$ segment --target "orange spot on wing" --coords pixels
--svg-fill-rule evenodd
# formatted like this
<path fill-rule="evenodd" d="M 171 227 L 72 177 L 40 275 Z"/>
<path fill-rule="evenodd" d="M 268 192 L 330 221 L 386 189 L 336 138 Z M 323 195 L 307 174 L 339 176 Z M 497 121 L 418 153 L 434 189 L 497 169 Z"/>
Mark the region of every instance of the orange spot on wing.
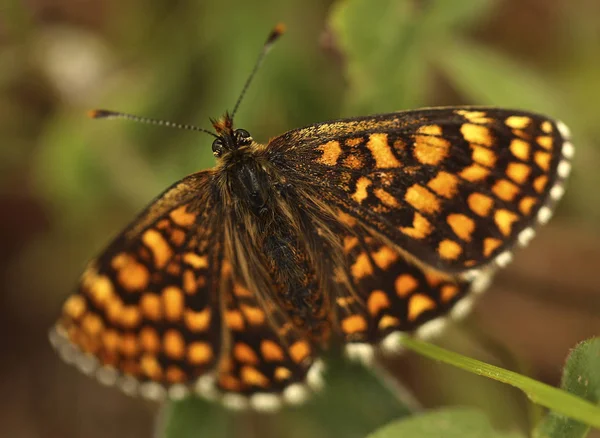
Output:
<path fill-rule="evenodd" d="M 530 118 L 526 116 L 518 116 L 514 115 L 516 116 L 512 116 L 508 117 L 505 121 L 505 124 L 509 127 L 513 129 L 524 129 L 528 127 L 531 122 L 531 118 Z"/>
<path fill-rule="evenodd" d="M 480 216 L 484 217 L 488 215 L 493 205 L 493 199 L 486 195 L 476 192 L 469 195 L 467 199 L 467 203 L 470 209 L 475 213 Z"/>
<path fill-rule="evenodd" d="M 283 367 L 277 367 L 275 370 L 274 376 L 277 381 L 284 381 L 289 379 L 292 375 L 291 371 L 287 368 Z"/>
<path fill-rule="evenodd" d="M 509 148 L 511 152 L 515 157 L 525 161 L 529 160 L 530 150 L 530 146 L 528 142 L 524 140 L 520 139 L 513 139 L 510 144 Z"/>
<path fill-rule="evenodd" d="M 430 235 L 433 230 L 431 223 L 423 216 L 419 213 L 415 213 L 414 216 L 412 227 L 399 227 L 400 231 L 410 237 L 417 239 L 422 239 Z"/>
<path fill-rule="evenodd" d="M 491 168 L 495 165 L 497 157 L 494 151 L 485 147 L 475 144 L 471 144 L 472 154 L 472 158 L 474 162 L 486 167 Z"/>
<path fill-rule="evenodd" d="M 248 385 L 261 387 L 265 388 L 269 386 L 269 379 L 263 374 L 254 367 L 247 366 L 243 366 L 240 373 L 242 381 Z"/>
<path fill-rule="evenodd" d="M 140 307 L 144 317 L 148 319 L 154 321 L 159 321 L 162 317 L 162 305 L 160 297 L 158 295 L 148 292 L 143 294 L 140 300 Z"/>
<path fill-rule="evenodd" d="M 514 181 L 520 184 L 525 183 L 531 172 L 531 168 L 523 163 L 511 162 L 507 167 L 506 173 L 509 178 Z"/>
<path fill-rule="evenodd" d="M 170 212 L 170 217 L 173 221 L 176 224 L 183 227 L 188 227 L 195 223 L 197 215 L 192 213 L 187 212 L 187 205 L 183 205 Z"/>
<path fill-rule="evenodd" d="M 398 202 L 395 197 L 388 192 L 381 188 L 377 188 L 373 190 L 374 195 L 385 205 L 392 208 L 396 208 L 400 206 Z"/>
<path fill-rule="evenodd" d="M 105 350 L 110 353 L 115 353 L 121 344 L 121 340 L 119 335 L 117 331 L 113 329 L 107 329 L 102 335 L 102 344 Z"/>
<path fill-rule="evenodd" d="M 261 353 L 265 361 L 283 361 L 285 358 L 284 353 L 280 346 L 276 343 L 270 340 L 263 340 L 261 343 Z"/>
<path fill-rule="evenodd" d="M 533 185 L 534 189 L 539 193 L 543 193 L 548 182 L 548 177 L 544 175 L 541 175 L 534 180 Z"/>
<path fill-rule="evenodd" d="M 170 329 L 165 332 L 163 339 L 163 349 L 166 355 L 173 359 L 177 360 L 183 358 L 185 354 L 185 342 L 180 332 L 174 329 Z"/>
<path fill-rule="evenodd" d="M 371 255 L 375 263 L 380 269 L 385 270 L 399 258 L 398 253 L 393 250 L 387 246 L 383 246 L 377 251 L 372 253 Z"/>
<path fill-rule="evenodd" d="M 487 147 L 493 147 L 494 141 L 489 128 L 485 126 L 468 123 L 464 123 L 460 129 L 461 133 L 466 141 L 472 144 L 473 148 L 473 144 L 486 146 Z"/>
<path fill-rule="evenodd" d="M 396 292 L 399 297 L 403 298 L 407 296 L 416 289 L 419 284 L 417 279 L 409 274 L 402 274 L 397 277 L 395 281 L 395 288 Z"/>
<path fill-rule="evenodd" d="M 371 315 L 375 316 L 381 312 L 381 310 L 388 308 L 391 305 L 387 296 L 384 291 L 378 290 L 373 290 L 370 295 L 367 302 L 367 307 Z"/>
<path fill-rule="evenodd" d="M 537 199 L 533 197 L 523 197 L 519 203 L 519 211 L 524 215 L 530 215 L 533 207 L 537 202 Z"/>
<path fill-rule="evenodd" d="M 358 255 L 355 262 L 351 267 L 351 274 L 355 281 L 357 281 L 365 277 L 373 274 L 373 268 L 371 264 L 367 254 L 363 252 Z"/>
<path fill-rule="evenodd" d="M 205 342 L 197 341 L 191 343 L 188 347 L 187 358 L 190 363 L 194 365 L 203 365 L 208 363 L 212 361 L 213 357 L 213 351 L 210 345 Z"/>
<path fill-rule="evenodd" d="M 490 174 L 490 170 L 480 165 L 480 164 L 475 163 L 463 169 L 459 174 L 460 177 L 470 182 L 478 182 L 486 178 Z"/>
<path fill-rule="evenodd" d="M 485 238 L 483 244 L 483 252 L 485 257 L 489 257 L 496 249 L 502 245 L 502 241 L 498 239 L 494 238 Z"/>
<path fill-rule="evenodd" d="M 254 325 L 260 325 L 264 323 L 266 317 L 264 312 L 260 308 L 246 305 L 242 304 L 240 308 L 242 312 L 249 324 Z"/>
<path fill-rule="evenodd" d="M 511 182 L 505 179 L 501 179 L 496 182 L 492 188 L 492 192 L 499 198 L 505 201 L 513 201 L 515 197 L 516 197 L 520 190 L 518 186 Z"/>
<path fill-rule="evenodd" d="M 475 228 L 475 223 L 472 219 L 465 215 L 461 214 L 450 214 L 447 218 L 447 222 L 457 236 L 466 241 L 471 241 L 471 236 Z"/>
<path fill-rule="evenodd" d="M 426 188 L 418 184 L 414 184 L 406 190 L 405 201 L 418 210 L 427 214 L 432 214 L 438 212 L 440 209 L 440 203 L 437 197 Z"/>
<path fill-rule="evenodd" d="M 364 317 L 360 315 L 352 315 L 342 320 L 341 325 L 342 330 L 346 334 L 353 334 L 359 332 L 363 332 L 367 330 L 367 323 Z"/>
<path fill-rule="evenodd" d="M 375 134 L 371 134 L 367 143 L 367 147 L 375 160 L 375 168 L 396 168 L 401 166 L 401 164 L 395 156 L 388 141 L 388 135 L 380 132 Z"/>
<path fill-rule="evenodd" d="M 241 390 L 242 386 L 241 382 L 236 378 L 227 374 L 223 374 L 219 376 L 218 382 L 219 386 L 226 390 L 226 391 L 237 392 Z"/>
<path fill-rule="evenodd" d="M 171 247 L 159 231 L 153 229 L 149 229 L 143 233 L 142 240 L 150 249 L 154 257 L 154 262 L 158 268 L 163 268 L 171 258 L 173 254 Z"/>
<path fill-rule="evenodd" d="M 140 263 L 132 256 L 125 253 L 121 253 L 114 257 L 111 262 L 111 266 L 117 271 L 117 279 L 120 285 L 128 291 L 133 292 L 145 289 L 148 285 L 150 277 L 149 271 L 144 265 Z"/>
<path fill-rule="evenodd" d="M 439 171 L 435 177 L 428 182 L 427 186 L 439 195 L 449 199 L 453 198 L 456 195 L 459 181 L 456 175 L 443 171 Z"/>
<path fill-rule="evenodd" d="M 193 267 L 199 269 L 208 267 L 208 260 L 207 256 L 200 256 L 195 253 L 189 252 L 183 255 L 183 261 Z"/>
<path fill-rule="evenodd" d="M 553 140 L 551 136 L 538 136 L 536 139 L 537 143 L 543 148 L 547 150 L 551 150 L 553 145 Z"/>
<path fill-rule="evenodd" d="M 400 321 L 398 318 L 390 316 L 391 315 L 383 315 L 378 324 L 378 329 L 383 331 L 391 327 L 396 327 L 400 326 Z"/>
<path fill-rule="evenodd" d="M 156 357 L 151 355 L 145 354 L 147 355 L 142 356 L 140 360 L 140 366 L 142 373 L 148 377 L 153 380 L 160 380 L 162 376 L 162 369 Z"/>
<path fill-rule="evenodd" d="M 244 329 L 244 321 L 241 312 L 237 310 L 226 310 L 225 313 L 225 322 L 228 327 L 233 330 L 240 331 Z"/>
<path fill-rule="evenodd" d="M 337 216 L 338 221 L 347 226 L 352 227 L 356 225 L 357 221 L 353 217 L 346 213 L 342 211 L 338 211 Z"/>
<path fill-rule="evenodd" d="M 63 311 L 65 315 L 74 320 L 78 319 L 85 313 L 87 306 L 85 300 L 82 296 L 78 295 L 71 295 L 65 302 L 63 306 Z"/>
<path fill-rule="evenodd" d="M 307 341 L 297 341 L 289 347 L 289 352 L 290 356 L 294 362 L 299 363 L 308 357 L 311 353 L 311 348 Z"/>
<path fill-rule="evenodd" d="M 462 251 L 462 247 L 457 242 L 447 239 L 440 241 L 438 248 L 438 253 L 441 258 L 448 260 L 455 260 L 461 255 Z"/>
<path fill-rule="evenodd" d="M 553 131 L 553 127 L 551 122 L 549 121 L 543 121 L 541 125 L 541 129 L 544 133 L 549 134 L 551 134 Z"/>
<path fill-rule="evenodd" d="M 197 312 L 189 309 L 185 309 L 184 314 L 184 321 L 186 326 L 191 332 L 196 333 L 206 331 L 209 327 L 211 319 L 211 309 L 207 307 L 201 311 Z"/>
<path fill-rule="evenodd" d="M 172 365 L 167 368 L 165 375 L 166 376 L 166 380 L 170 383 L 182 383 L 186 381 L 187 377 L 186 375 L 181 368 Z"/>
<path fill-rule="evenodd" d="M 140 311 L 138 307 L 134 305 L 126 305 L 121 308 L 120 319 L 121 325 L 125 328 L 135 328 L 140 324 L 141 320 L 141 315 Z"/>
<path fill-rule="evenodd" d="M 408 306 L 408 320 L 412 321 L 416 320 L 423 312 L 437 308 L 436 307 L 436 302 L 426 295 L 422 294 L 414 294 L 410 299 Z"/>
<path fill-rule="evenodd" d="M 315 149 L 322 151 L 322 154 L 317 160 L 318 163 L 330 166 L 335 166 L 342 152 L 339 141 L 333 140 L 329 142 L 321 145 Z"/>
<path fill-rule="evenodd" d="M 242 363 L 253 365 L 257 365 L 259 363 L 259 359 L 255 352 L 249 345 L 244 343 L 239 342 L 234 345 L 233 351 L 233 355 L 235 359 Z"/>
<path fill-rule="evenodd" d="M 504 236 L 509 236 L 512 232 L 512 226 L 514 222 L 518 220 L 518 215 L 508 210 L 504 209 L 500 209 L 495 212 L 494 220 L 498 228 Z"/>
<path fill-rule="evenodd" d="M 443 286 L 442 287 L 440 291 L 440 296 L 443 302 L 447 303 L 451 300 L 458 294 L 459 290 L 458 286 L 457 286 L 453 284 L 447 284 Z"/>
<path fill-rule="evenodd" d="M 355 191 L 352 195 L 353 199 L 360 204 L 366 199 L 368 195 L 367 188 L 372 184 L 371 180 L 365 177 L 360 177 L 356 183 L 356 187 Z"/>
<path fill-rule="evenodd" d="M 104 328 L 104 324 L 99 316 L 91 313 L 87 313 L 82 319 L 81 324 L 81 329 L 91 337 L 97 337 Z"/>
<path fill-rule="evenodd" d="M 455 113 L 464 117 L 471 122 L 481 124 L 491 123 L 493 119 L 486 117 L 488 115 L 483 111 L 456 110 Z"/>
<path fill-rule="evenodd" d="M 414 137 L 414 147 L 413 154 L 416 159 L 422 164 L 437 165 L 447 157 L 451 143 L 446 139 L 442 137 L 442 128 L 438 125 L 424 125 L 419 128 L 416 135 Z"/>
<path fill-rule="evenodd" d="M 184 298 L 183 291 L 176 286 L 168 286 L 163 289 L 162 294 L 163 306 L 165 318 L 168 320 L 173 321 L 179 320 L 182 316 L 184 307 Z"/>
<path fill-rule="evenodd" d="M 534 160 L 539 167 L 543 170 L 548 172 L 550 168 L 551 154 L 546 152 L 538 151 L 534 153 Z"/>
<path fill-rule="evenodd" d="M 346 157 L 343 162 L 343 166 L 353 169 L 360 169 L 362 168 L 364 163 L 363 162 L 360 157 L 354 154 L 353 154 Z"/>
<path fill-rule="evenodd" d="M 156 330 L 150 327 L 143 327 L 140 332 L 139 337 L 139 343 L 142 349 L 147 352 L 154 354 L 158 354 L 161 346 L 160 340 Z"/>
<path fill-rule="evenodd" d="M 359 137 L 355 138 L 349 138 L 345 140 L 345 144 L 350 147 L 354 147 L 359 145 L 364 141 L 363 138 Z"/>

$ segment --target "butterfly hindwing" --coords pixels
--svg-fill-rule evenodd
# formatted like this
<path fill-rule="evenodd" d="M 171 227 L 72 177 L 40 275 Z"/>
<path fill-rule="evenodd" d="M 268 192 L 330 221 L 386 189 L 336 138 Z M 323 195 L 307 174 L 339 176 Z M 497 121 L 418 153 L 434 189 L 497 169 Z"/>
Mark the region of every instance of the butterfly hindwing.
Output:
<path fill-rule="evenodd" d="M 289 171 L 289 179 L 296 184 L 314 184 L 329 201 L 378 232 L 416 259 L 432 267 L 452 273 L 460 273 L 483 266 L 495 260 L 502 266 L 510 256 L 508 252 L 516 242 L 526 243 L 532 237 L 534 225 L 549 220 L 552 204 L 563 194 L 562 181 L 569 174 L 572 146 L 568 141 L 568 133 L 563 124 L 528 112 L 486 108 L 455 107 L 426 109 L 323 123 L 292 131 L 272 140 L 269 145 L 272 159 Z"/>
<path fill-rule="evenodd" d="M 346 275 L 336 275 L 347 287 L 341 289 L 336 298 L 336 310 L 342 335 L 346 342 L 375 344 L 381 341 L 392 332 L 412 332 L 431 320 L 449 313 L 453 306 L 467 294 L 470 284 L 466 281 L 419 267 L 408 261 L 402 253 L 354 220 L 346 218 L 352 226 L 343 236 L 343 250 L 346 257 Z"/>

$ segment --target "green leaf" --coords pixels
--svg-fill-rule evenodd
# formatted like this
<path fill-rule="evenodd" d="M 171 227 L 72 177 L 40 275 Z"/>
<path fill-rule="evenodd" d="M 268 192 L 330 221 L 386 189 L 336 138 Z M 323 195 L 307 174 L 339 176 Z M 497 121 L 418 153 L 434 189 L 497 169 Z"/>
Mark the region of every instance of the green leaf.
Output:
<path fill-rule="evenodd" d="M 561 385 L 562 389 L 596 404 L 600 403 L 600 337 L 579 343 L 570 354 L 563 373 Z M 538 438 L 550 438 L 554 437 L 567 438 L 576 438 L 585 437 L 591 428 L 587 425 L 551 411 L 542 422 L 537 429 L 534 436 Z"/>
<path fill-rule="evenodd" d="M 226 410 L 216 403 L 211 403 L 202 399 L 191 397 L 181 401 L 168 403 L 163 409 L 161 416 L 159 419 L 158 430 L 155 436 L 162 438 L 194 438 L 204 436 L 217 437 L 230 435 L 235 414 Z"/>
<path fill-rule="evenodd" d="M 465 98 L 473 103 L 509 107 L 515 107 L 537 111 L 543 111 L 555 115 L 563 111 L 557 97 L 557 89 L 545 80 L 541 75 L 489 48 L 465 41 L 456 39 L 451 43 L 447 43 L 445 51 L 440 51 L 435 60 L 436 65 L 444 71 L 448 78 Z"/>
<path fill-rule="evenodd" d="M 517 373 L 449 351 L 437 346 L 407 336 L 402 341 L 403 346 L 419 354 L 462 369 L 469 372 L 493 379 L 513 386 L 523 391 L 529 399 L 538 404 L 544 406 L 573 419 L 581 421 L 594 427 L 600 428 L 600 408 L 579 397 Z"/>
<path fill-rule="evenodd" d="M 481 411 L 471 408 L 451 408 L 428 413 L 393 422 L 369 435 L 368 438 L 417 438 L 437 438 L 441 437 L 448 438 L 515 438 L 523 436 L 517 433 L 499 432 L 494 429 L 487 418 Z"/>

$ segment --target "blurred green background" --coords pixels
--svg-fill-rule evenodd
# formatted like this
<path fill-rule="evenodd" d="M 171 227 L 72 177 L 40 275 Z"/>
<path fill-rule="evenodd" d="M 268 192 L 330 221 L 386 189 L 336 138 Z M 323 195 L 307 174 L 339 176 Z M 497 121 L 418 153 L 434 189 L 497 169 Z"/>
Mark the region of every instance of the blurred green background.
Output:
<path fill-rule="evenodd" d="M 284 21 L 289 31 L 272 50 L 242 104 L 235 121 L 261 142 L 294 127 L 333 118 L 444 104 L 489 104 L 530 109 L 560 118 L 571 127 L 577 151 L 571 183 L 554 219 L 497 279 L 467 320 L 450 328 L 440 342 L 448 348 L 557 384 L 564 359 L 575 342 L 600 333 L 600 3 L 595 0 L 476 0 L 318 1 L 180 1 L 5 0 L 0 7 L 0 384 L 0 436 L 17 438 L 158 436 L 166 426 L 171 436 L 360 437 L 407 411 L 365 370 L 333 360 L 325 391 L 305 407 L 270 416 L 228 414 L 219 407 L 196 400 L 159 412 L 156 406 L 103 387 L 61 362 L 48 345 L 46 333 L 84 266 L 153 196 L 184 175 L 214 165 L 209 137 L 195 133 L 117 121 L 96 121 L 85 118 L 86 109 L 101 107 L 208 127 L 209 119 L 231 108 L 270 28 Z M 408 354 L 386 364 L 428 408 L 454 404 L 481 406 L 501 430 L 527 430 L 538 414 L 518 392 Z"/>

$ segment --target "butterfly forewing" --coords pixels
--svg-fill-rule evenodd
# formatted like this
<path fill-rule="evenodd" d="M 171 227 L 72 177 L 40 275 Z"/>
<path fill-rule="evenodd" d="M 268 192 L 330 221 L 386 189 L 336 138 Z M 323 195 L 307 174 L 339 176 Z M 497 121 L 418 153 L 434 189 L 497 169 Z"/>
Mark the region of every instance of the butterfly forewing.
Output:
<path fill-rule="evenodd" d="M 519 240 L 528 241 L 538 220 L 544 222 L 549 218 L 551 205 L 562 193 L 562 180 L 567 176 L 570 166 L 568 162 L 572 151 L 564 125 L 532 113 L 489 108 L 434 108 L 324 123 L 289 132 L 272 140 L 269 146 L 273 159 L 290 172 L 290 181 L 321 186 L 323 196 L 342 210 L 383 235 L 413 258 L 436 269 L 452 273 L 462 273 L 485 265 L 496 259 L 500 265 L 509 258 L 507 251 Z"/>

